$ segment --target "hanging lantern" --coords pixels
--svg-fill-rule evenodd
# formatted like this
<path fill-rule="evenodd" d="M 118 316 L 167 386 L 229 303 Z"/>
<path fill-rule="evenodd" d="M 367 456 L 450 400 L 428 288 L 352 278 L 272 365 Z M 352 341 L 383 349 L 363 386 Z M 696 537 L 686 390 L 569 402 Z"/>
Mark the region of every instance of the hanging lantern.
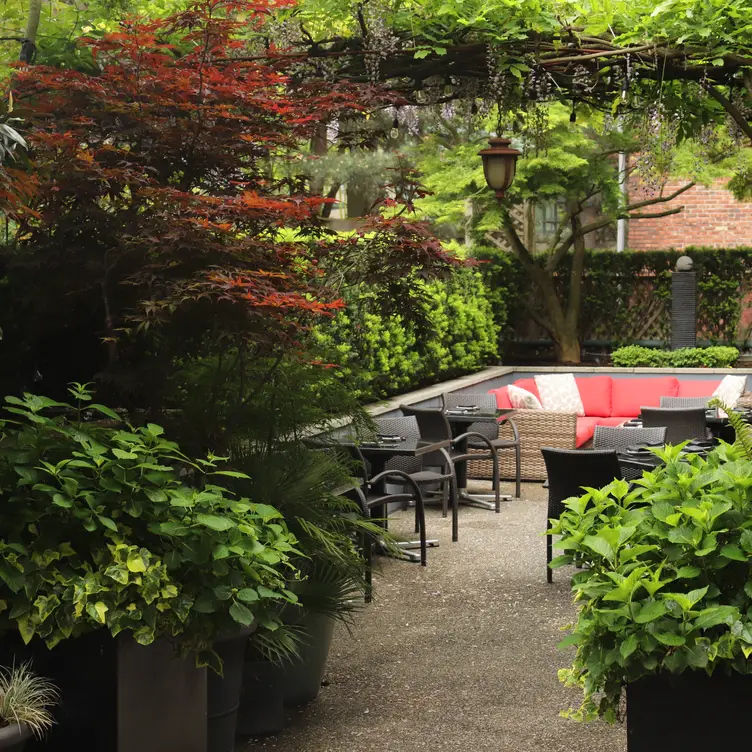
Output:
<path fill-rule="evenodd" d="M 484 172 L 488 186 L 495 192 L 497 199 L 501 200 L 504 196 L 505 192 L 511 185 L 515 177 L 516 163 L 521 152 L 510 147 L 511 141 L 505 138 L 498 137 L 489 139 L 490 147 L 479 152 L 483 162 Z"/>

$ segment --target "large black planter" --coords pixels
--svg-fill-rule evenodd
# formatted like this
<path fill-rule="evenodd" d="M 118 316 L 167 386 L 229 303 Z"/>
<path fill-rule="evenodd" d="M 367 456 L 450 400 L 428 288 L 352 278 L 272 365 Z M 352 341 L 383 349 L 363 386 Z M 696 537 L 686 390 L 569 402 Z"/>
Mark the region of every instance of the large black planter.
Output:
<path fill-rule="evenodd" d="M 38 640 L 26 646 L 14 635 L 5 635 L 0 643 L 0 665 L 12 665 L 31 660 L 35 672 L 49 679 L 59 689 L 60 702 L 52 711 L 56 723 L 44 739 L 30 738 L 24 752 L 172 752 L 206 752 L 206 669 L 196 669 L 192 658 L 181 660 L 168 640 L 159 640 L 148 646 L 139 645 L 125 633 L 113 639 L 105 629 L 85 636 L 61 642 L 51 651 Z"/>
<path fill-rule="evenodd" d="M 207 752 L 233 752 L 234 748 L 239 702 L 248 637 L 252 631 L 250 627 L 214 641 L 214 649 L 221 659 L 223 666 L 222 676 L 211 670 L 207 675 Z"/>
<path fill-rule="evenodd" d="M 284 667 L 283 674 L 284 699 L 285 705 L 299 705 L 310 702 L 317 697 L 320 689 L 332 640 L 335 622 L 330 616 L 314 613 L 308 613 L 300 620 L 300 625 L 305 627 L 306 633 L 301 644 L 298 657 Z"/>
<path fill-rule="evenodd" d="M 0 752 L 23 752 L 27 741 L 32 735 L 30 728 L 24 724 L 14 724 L 6 727 L 0 728 Z"/>
<path fill-rule="evenodd" d="M 677 675 L 668 674 L 645 677 L 627 686 L 627 731 L 629 752 L 667 752 L 674 749 L 683 752 L 704 752 L 727 749 L 748 749 L 750 745 L 749 710 L 752 705 L 752 676 L 736 674 L 727 675 L 717 672 L 711 677 L 700 671 L 690 671 Z"/>
<path fill-rule="evenodd" d="M 279 666 L 269 661 L 258 660 L 245 662 L 237 725 L 237 736 L 263 736 L 278 733 L 284 729 L 285 720 L 282 672 Z"/>

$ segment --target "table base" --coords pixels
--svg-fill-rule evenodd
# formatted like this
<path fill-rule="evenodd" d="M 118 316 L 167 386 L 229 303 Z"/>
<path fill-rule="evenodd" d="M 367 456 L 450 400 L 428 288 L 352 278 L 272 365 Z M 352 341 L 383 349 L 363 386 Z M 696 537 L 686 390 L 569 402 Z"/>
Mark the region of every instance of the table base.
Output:
<path fill-rule="evenodd" d="M 397 541 L 395 545 L 400 549 L 400 554 L 396 553 L 385 544 L 380 542 L 379 545 L 380 553 L 391 558 L 401 559 L 412 562 L 420 562 L 420 554 L 413 551 L 413 549 L 420 549 L 420 541 Z M 428 548 L 439 547 L 439 540 L 435 539 L 426 540 L 426 545 Z"/>
<path fill-rule="evenodd" d="M 471 494 L 465 489 L 459 489 L 459 504 L 467 506 L 472 506 L 485 509 L 495 510 L 496 506 L 495 501 L 496 497 L 495 494 Z M 507 502 L 512 500 L 511 494 L 500 494 L 500 501 Z"/>

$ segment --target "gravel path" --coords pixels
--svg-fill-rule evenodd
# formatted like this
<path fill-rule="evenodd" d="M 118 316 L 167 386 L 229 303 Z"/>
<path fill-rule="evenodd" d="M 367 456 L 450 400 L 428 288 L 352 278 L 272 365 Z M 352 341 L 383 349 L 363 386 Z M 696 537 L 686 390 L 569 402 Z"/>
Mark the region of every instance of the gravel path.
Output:
<path fill-rule="evenodd" d="M 428 536 L 440 538 L 441 547 L 429 550 L 428 568 L 381 558 L 375 600 L 357 618 L 351 635 L 338 627 L 328 665 L 326 681 L 318 699 L 308 707 L 292 712 L 288 728 L 278 736 L 250 742 L 238 750 L 278 750 L 286 752 L 412 752 L 416 750 L 445 750 L 453 752 L 626 752 L 625 728 L 602 723 L 578 724 L 558 717 L 560 710 L 578 702 L 578 695 L 559 685 L 556 670 L 566 665 L 571 652 L 558 651 L 555 646 L 562 636 L 560 629 L 574 616 L 565 571 L 555 573 L 553 586 L 545 583 L 545 543 L 540 534 L 545 522 L 545 490 L 533 483 L 523 486 L 523 500 L 504 503 L 501 514 L 464 506 L 460 513 L 460 543 L 451 544 L 449 519 L 443 520 L 436 509 L 428 510 Z M 409 533 L 410 520 L 402 514 L 395 516 L 392 529 Z"/>

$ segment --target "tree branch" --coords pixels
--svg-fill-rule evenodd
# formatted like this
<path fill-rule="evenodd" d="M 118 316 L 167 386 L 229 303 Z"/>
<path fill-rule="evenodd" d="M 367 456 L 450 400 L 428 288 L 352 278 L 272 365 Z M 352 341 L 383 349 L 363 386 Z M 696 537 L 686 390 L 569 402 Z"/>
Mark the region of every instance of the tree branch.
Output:
<path fill-rule="evenodd" d="M 752 142 L 752 127 L 739 109 L 714 86 L 710 85 L 706 85 L 706 90 L 711 97 L 717 101 L 739 126 Z M 745 86 L 747 84 L 745 79 Z"/>
<path fill-rule="evenodd" d="M 658 218 L 676 214 L 683 212 L 684 206 L 673 208 L 661 212 L 629 214 L 626 218 L 629 219 L 645 219 Z"/>

